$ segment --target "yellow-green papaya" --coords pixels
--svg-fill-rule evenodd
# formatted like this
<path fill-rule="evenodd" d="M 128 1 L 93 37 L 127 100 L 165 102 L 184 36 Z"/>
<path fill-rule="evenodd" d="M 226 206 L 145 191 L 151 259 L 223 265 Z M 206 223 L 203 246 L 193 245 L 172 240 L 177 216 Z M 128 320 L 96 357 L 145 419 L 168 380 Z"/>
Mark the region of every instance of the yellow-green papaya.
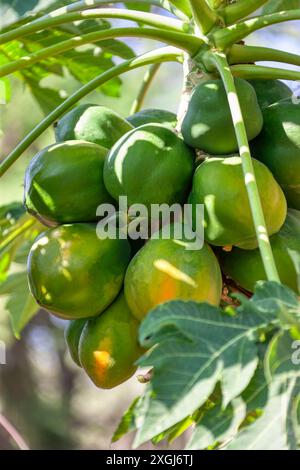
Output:
<path fill-rule="evenodd" d="M 91 317 L 99 314 L 111 304 L 121 290 L 126 268 L 130 259 L 130 245 L 126 239 L 120 239 L 98 238 L 95 224 L 69 224 L 59 226 L 48 230 L 39 235 L 31 248 L 28 259 L 28 275 L 30 290 L 40 306 L 59 317 L 67 319 L 77 319 Z"/>

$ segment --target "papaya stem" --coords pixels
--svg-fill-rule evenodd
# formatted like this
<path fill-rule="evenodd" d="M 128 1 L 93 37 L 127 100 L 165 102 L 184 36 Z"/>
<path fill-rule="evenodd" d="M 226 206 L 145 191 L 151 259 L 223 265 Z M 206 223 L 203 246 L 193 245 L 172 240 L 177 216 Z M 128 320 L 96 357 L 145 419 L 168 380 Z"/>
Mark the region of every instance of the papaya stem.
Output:
<path fill-rule="evenodd" d="M 107 39 L 118 37 L 140 37 L 152 39 L 166 43 L 187 51 L 190 55 L 195 55 L 204 41 L 192 35 L 165 30 L 161 30 L 148 28 L 112 28 L 107 30 L 98 31 L 74 37 L 38 51 L 6 64 L 0 67 L 0 77 L 4 76 L 22 69 L 41 61 L 85 44 L 92 43 Z"/>
<path fill-rule="evenodd" d="M 290 53 L 270 48 L 263 47 L 249 46 L 245 46 L 236 44 L 232 46 L 227 54 L 227 58 L 230 64 L 248 64 L 253 62 L 262 61 L 274 61 L 300 66 L 300 55 Z"/>
<path fill-rule="evenodd" d="M 7 419 L 4 415 L 0 414 L 0 426 L 5 430 L 12 440 L 13 440 L 20 450 L 29 450 L 29 448 L 27 444 L 21 435 L 16 429 Z"/>
<path fill-rule="evenodd" d="M 130 110 L 130 114 L 133 114 L 141 110 L 146 95 L 157 72 L 160 66 L 160 63 L 156 63 L 151 65 L 147 71 L 144 76 L 143 81 L 137 96 L 133 103 L 131 108 Z"/>
<path fill-rule="evenodd" d="M 247 191 L 251 210 L 257 238 L 258 243 L 262 259 L 268 280 L 273 281 L 280 282 L 280 280 L 274 259 L 268 234 L 255 174 L 245 126 L 234 80 L 225 54 L 219 52 L 209 53 L 207 55 L 208 60 L 215 65 L 220 74 L 223 81 L 228 98 L 231 113 L 234 124 L 244 175 L 245 183 Z"/>
<path fill-rule="evenodd" d="M 146 53 L 123 62 L 115 66 L 96 77 L 84 85 L 71 95 L 62 103 L 49 114 L 28 134 L 0 164 L 0 176 L 2 176 L 30 145 L 34 141 L 52 124 L 80 100 L 88 94 L 111 79 L 136 68 L 141 67 L 155 63 L 159 63 L 173 61 L 181 62 L 183 59 L 181 50 L 173 47 L 164 47 Z"/>
<path fill-rule="evenodd" d="M 188 18 L 190 18 L 192 17 L 192 13 L 190 5 L 189 0 L 170 0 L 170 3 L 174 6 L 176 10 L 178 10 Z"/>
<path fill-rule="evenodd" d="M 239 20 L 249 15 L 254 12 L 265 4 L 269 0 L 239 0 L 235 3 L 233 3 L 219 9 L 218 12 L 224 20 L 226 25 L 230 25 L 235 23 Z"/>
<path fill-rule="evenodd" d="M 230 69 L 234 76 L 246 79 L 274 79 L 291 80 L 296 81 L 300 80 L 300 72 L 298 71 L 282 69 L 279 68 L 267 67 L 256 65 L 234 65 L 230 67 Z"/>
<path fill-rule="evenodd" d="M 272 14 L 262 16 L 258 16 L 219 30 L 215 31 L 211 36 L 217 48 L 224 50 L 225 49 L 235 43 L 245 38 L 245 37 L 258 30 L 274 24 L 300 19 L 300 9 L 296 9 L 294 10 L 284 11 Z"/>
<path fill-rule="evenodd" d="M 181 32 L 188 31 L 189 25 L 177 19 L 170 18 L 160 15 L 151 13 L 115 8 L 102 8 L 104 9 L 99 9 L 75 12 L 68 13 L 52 17 L 41 18 L 31 23 L 24 25 L 2 34 L 0 37 L 0 44 L 3 44 L 9 41 L 21 38 L 29 34 L 32 34 L 39 31 L 66 23 L 95 18 L 112 18 L 123 19 L 140 23 L 150 26 L 174 31 Z"/>
<path fill-rule="evenodd" d="M 208 4 L 205 0 L 189 0 L 195 22 L 199 29 L 204 35 L 208 33 L 214 26 L 218 22 L 219 18 L 217 14 Z"/>

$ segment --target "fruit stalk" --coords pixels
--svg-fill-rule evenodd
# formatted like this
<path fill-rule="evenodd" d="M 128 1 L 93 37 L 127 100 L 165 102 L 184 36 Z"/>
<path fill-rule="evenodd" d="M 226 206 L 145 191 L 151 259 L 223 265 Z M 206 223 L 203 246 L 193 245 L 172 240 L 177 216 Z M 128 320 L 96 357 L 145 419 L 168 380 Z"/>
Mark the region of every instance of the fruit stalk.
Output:
<path fill-rule="evenodd" d="M 0 175 L 1 177 L 31 144 L 35 140 L 52 124 L 69 109 L 89 93 L 113 78 L 136 68 L 141 67 L 155 63 L 174 61 L 182 61 L 182 52 L 178 49 L 171 47 L 165 47 L 144 54 L 140 56 L 128 60 L 108 70 L 84 85 L 71 95 L 48 115 L 28 134 L 0 164 Z"/>
<path fill-rule="evenodd" d="M 269 0 L 238 0 L 236 3 L 230 4 L 226 6 L 219 10 L 219 14 L 223 17 L 226 25 L 232 24 L 256 11 L 256 10 L 264 5 Z"/>
<path fill-rule="evenodd" d="M 230 69 L 234 76 L 246 79 L 273 79 L 292 80 L 296 81 L 300 80 L 300 72 L 292 70 L 288 70 L 284 69 L 260 66 L 256 65 L 234 65 L 230 67 Z"/>
<path fill-rule="evenodd" d="M 219 20 L 217 13 L 207 4 L 206 0 L 190 0 L 190 4 L 192 9 L 193 15 L 195 22 L 199 29 L 203 34 L 207 34 Z"/>
<path fill-rule="evenodd" d="M 214 64 L 218 70 L 223 81 L 227 94 L 232 117 L 234 123 L 236 136 L 237 137 L 247 191 L 259 247 L 262 259 L 268 280 L 273 281 L 280 282 L 270 243 L 265 220 L 255 175 L 245 126 L 233 76 L 230 70 L 225 54 L 218 52 L 213 53 L 208 53 L 206 57 L 208 61 Z"/>
<path fill-rule="evenodd" d="M 103 8 L 103 9 L 66 13 L 58 16 L 42 18 L 28 24 L 24 25 L 2 34 L 0 37 L 0 45 L 12 40 L 19 39 L 27 35 L 49 28 L 67 23 L 89 19 L 106 18 L 115 18 L 138 22 L 150 26 L 175 31 L 180 32 L 184 32 L 188 25 L 179 20 L 165 17 L 161 15 L 151 13 L 129 10 L 113 8 Z"/>
<path fill-rule="evenodd" d="M 300 9 L 293 10 L 290 10 L 253 18 L 216 31 L 211 35 L 216 47 L 223 50 L 235 43 L 240 41 L 252 33 L 260 29 L 279 23 L 300 19 Z"/>
<path fill-rule="evenodd" d="M 248 64 L 253 62 L 262 61 L 270 61 L 286 63 L 293 65 L 300 66 L 300 56 L 296 54 L 290 53 L 283 51 L 265 47 L 247 46 L 235 44 L 230 49 L 227 55 L 228 60 L 230 64 Z"/>
<path fill-rule="evenodd" d="M 82 45 L 116 37 L 141 37 L 154 39 L 180 48 L 189 52 L 192 56 L 197 53 L 203 41 L 195 36 L 187 34 L 164 30 L 145 28 L 114 28 L 105 30 L 89 33 L 66 40 L 52 46 L 43 49 L 17 60 L 4 65 L 0 69 L 0 77 L 4 76 L 27 67 L 42 60 L 49 58 Z"/>
<path fill-rule="evenodd" d="M 157 72 L 160 66 L 159 62 L 158 64 L 152 64 L 147 71 L 144 76 L 143 81 L 137 96 L 133 103 L 131 108 L 130 111 L 130 115 L 134 114 L 140 110 L 143 104 L 146 95 Z"/>

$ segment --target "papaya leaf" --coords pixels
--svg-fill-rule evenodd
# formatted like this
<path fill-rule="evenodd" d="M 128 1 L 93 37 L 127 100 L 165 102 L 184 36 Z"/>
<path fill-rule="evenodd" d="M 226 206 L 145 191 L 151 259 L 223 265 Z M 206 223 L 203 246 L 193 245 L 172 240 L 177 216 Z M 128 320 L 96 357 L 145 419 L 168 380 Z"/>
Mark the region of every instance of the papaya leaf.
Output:
<path fill-rule="evenodd" d="M 0 105 L 3 105 L 8 104 L 11 98 L 11 85 L 10 81 L 8 77 L 1 77 L 0 80 Z"/>
<path fill-rule="evenodd" d="M 12 274 L 0 285 L 0 296 L 7 296 L 5 307 L 9 312 L 10 314 L 12 325 L 15 336 L 19 339 L 21 331 L 38 311 L 39 307 L 29 291 L 26 271 Z"/>
<path fill-rule="evenodd" d="M 120 422 L 112 437 L 111 442 L 113 443 L 119 440 L 120 439 L 125 435 L 135 430 L 136 430 L 135 411 L 136 408 L 140 399 L 140 397 L 136 397 L 130 406 L 126 411 L 122 417 Z"/>
<path fill-rule="evenodd" d="M 35 98 L 43 112 L 46 115 L 63 102 L 63 99 L 59 92 L 59 91 L 49 88 L 40 86 L 39 84 L 32 80 L 26 80 L 26 84 L 27 83 L 34 98 Z"/>
<path fill-rule="evenodd" d="M 226 409 L 227 405 L 245 390 L 254 374 L 258 363 L 258 352 L 257 345 L 259 333 L 273 325 L 279 325 L 279 315 L 283 310 L 294 309 L 297 299 L 292 292 L 276 283 L 263 282 L 258 285 L 256 293 L 251 300 L 240 298 L 242 303 L 235 316 L 226 315 L 221 309 L 207 304 L 179 301 L 173 301 L 160 305 L 149 313 L 140 328 L 140 341 L 143 346 L 151 349 L 139 362 L 143 367 L 154 366 L 154 375 L 142 399 L 143 406 L 140 408 L 139 427 L 134 445 L 137 446 L 152 438 L 193 413 L 206 401 L 219 381 L 222 391 L 222 408 Z"/>
<path fill-rule="evenodd" d="M 168 443 L 171 443 L 179 437 L 195 422 L 192 417 L 188 416 L 168 429 L 159 434 L 150 440 L 155 445 L 156 445 L 167 438 Z"/>
<path fill-rule="evenodd" d="M 238 429 L 246 414 L 246 406 L 243 400 L 239 396 L 229 404 L 225 410 L 222 409 L 221 402 L 215 407 L 205 413 L 204 417 L 197 424 L 191 438 L 186 447 L 189 450 L 201 450 L 209 447 L 216 443 L 221 443 L 234 436 L 238 433 Z"/>
<path fill-rule="evenodd" d="M 40 81 L 52 73 L 61 77 L 66 69 L 79 83 L 85 83 L 101 73 L 109 69 L 115 65 L 113 59 L 114 55 L 126 59 L 134 57 L 136 53 L 125 43 L 115 39 L 108 39 L 86 47 L 71 50 L 54 57 L 50 57 L 32 66 L 15 73 L 16 77 L 24 81 L 45 114 L 47 114 L 64 100 L 58 89 L 43 86 Z M 110 23 L 105 20 L 84 20 L 79 23 L 62 25 L 26 36 L 21 40 L 17 40 L 1 45 L 0 50 L 0 64 L 4 64 L 18 59 L 43 48 L 48 47 L 74 36 L 110 28 Z M 98 88 L 101 92 L 109 96 L 116 97 L 120 96 L 121 81 L 118 77 Z"/>
<path fill-rule="evenodd" d="M 269 14 L 281 11 L 289 10 L 294 9 L 299 9 L 300 7 L 300 0 L 269 0 L 269 1 L 263 8 L 263 14 Z"/>
<path fill-rule="evenodd" d="M 26 12 L 30 11 L 35 8 L 38 4 L 40 0 L 2 0 L 2 6 L 8 5 L 11 8 L 16 11 L 19 16 L 23 16 Z"/>
<path fill-rule="evenodd" d="M 268 399 L 262 415 L 251 425 L 242 430 L 237 438 L 230 443 L 226 449 L 231 450 L 296 450 L 299 437 L 299 429 L 300 425 L 298 413 L 298 408 L 300 393 L 300 371 L 299 364 L 294 364 L 292 360 L 292 347 L 293 341 L 290 335 L 287 331 L 280 331 L 273 339 L 270 344 L 267 352 L 265 361 L 266 365 L 266 374 L 269 380 L 268 385 Z M 270 439 L 270 432 L 273 434 Z"/>

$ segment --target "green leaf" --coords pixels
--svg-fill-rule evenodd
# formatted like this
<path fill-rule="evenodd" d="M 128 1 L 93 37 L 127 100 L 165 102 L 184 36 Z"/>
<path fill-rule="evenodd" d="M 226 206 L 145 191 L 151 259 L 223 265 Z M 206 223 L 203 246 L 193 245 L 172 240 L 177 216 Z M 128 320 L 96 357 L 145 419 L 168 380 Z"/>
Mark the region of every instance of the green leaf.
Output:
<path fill-rule="evenodd" d="M 222 392 L 222 407 L 226 408 L 228 404 L 245 390 L 254 374 L 258 363 L 257 341 L 261 331 L 269 329 L 271 325 L 279 324 L 279 316 L 283 310 L 294 309 L 298 304 L 297 297 L 289 289 L 282 287 L 278 284 L 265 282 L 258 285 L 256 293 L 251 300 L 241 298 L 242 303 L 235 316 L 226 315 L 221 309 L 209 305 L 192 302 L 172 301 L 159 306 L 149 313 L 140 328 L 140 342 L 145 347 L 152 348 L 140 361 L 140 366 L 154 366 L 154 376 L 141 400 L 143 404 L 139 418 L 140 425 L 135 441 L 135 447 L 152 438 L 193 413 L 203 405 L 219 381 Z"/>
<path fill-rule="evenodd" d="M 0 80 L 0 105 L 3 105 L 8 104 L 11 98 L 11 85 L 10 81 L 8 77 L 1 77 Z"/>
<path fill-rule="evenodd" d="M 300 393 L 300 369 L 298 364 L 293 364 L 292 357 L 292 347 L 293 341 L 288 332 L 281 331 L 275 336 L 270 344 L 266 357 L 266 366 L 269 379 L 268 399 L 262 416 L 256 420 L 253 424 L 241 431 L 239 436 L 227 446 L 227 450 L 295 450 L 298 448 L 297 443 L 299 436 L 299 417 L 297 413 Z"/>
<path fill-rule="evenodd" d="M 240 424 L 244 418 L 246 413 L 246 408 L 245 404 L 241 398 L 236 398 L 230 403 L 224 411 L 221 404 L 208 411 L 196 426 L 192 436 L 185 449 L 192 450 L 200 450 L 205 449 L 216 443 L 222 443 L 229 438 L 231 438 L 237 434 Z"/>
<path fill-rule="evenodd" d="M 11 318 L 13 330 L 16 337 L 20 339 L 20 334 L 23 329 L 31 319 L 38 311 L 39 307 L 29 291 L 27 276 L 27 272 L 19 272 L 10 275 L 0 286 L 0 296 L 8 296 L 5 306 L 5 308 L 9 311 Z"/>
<path fill-rule="evenodd" d="M 46 115 L 63 102 L 63 98 L 60 95 L 58 91 L 47 87 L 42 87 L 37 83 L 32 80 L 26 80 L 32 94 L 40 106 L 44 114 Z"/>
<path fill-rule="evenodd" d="M 2 6 L 7 5 L 11 8 L 16 11 L 19 16 L 23 15 L 27 12 L 33 10 L 38 4 L 40 0 L 2 0 Z"/>
<path fill-rule="evenodd" d="M 269 2 L 264 6 L 263 10 L 263 14 L 269 14 L 281 11 L 296 9 L 300 9 L 300 0 L 269 0 Z"/>
<path fill-rule="evenodd" d="M 135 411 L 140 399 L 140 397 L 137 397 L 132 403 L 122 417 L 120 422 L 112 437 L 112 443 L 117 441 L 123 437 L 126 434 L 135 430 L 136 430 Z"/>
<path fill-rule="evenodd" d="M 59 60 L 62 65 L 66 66 L 73 77 L 82 83 L 86 83 L 87 82 L 96 76 L 114 66 L 111 56 L 106 57 L 105 54 L 96 55 L 93 49 L 87 49 L 89 50 L 81 51 L 74 50 L 63 54 Z M 100 88 L 101 91 L 109 96 L 118 97 L 120 94 L 121 79 L 117 78 L 108 82 Z"/>

